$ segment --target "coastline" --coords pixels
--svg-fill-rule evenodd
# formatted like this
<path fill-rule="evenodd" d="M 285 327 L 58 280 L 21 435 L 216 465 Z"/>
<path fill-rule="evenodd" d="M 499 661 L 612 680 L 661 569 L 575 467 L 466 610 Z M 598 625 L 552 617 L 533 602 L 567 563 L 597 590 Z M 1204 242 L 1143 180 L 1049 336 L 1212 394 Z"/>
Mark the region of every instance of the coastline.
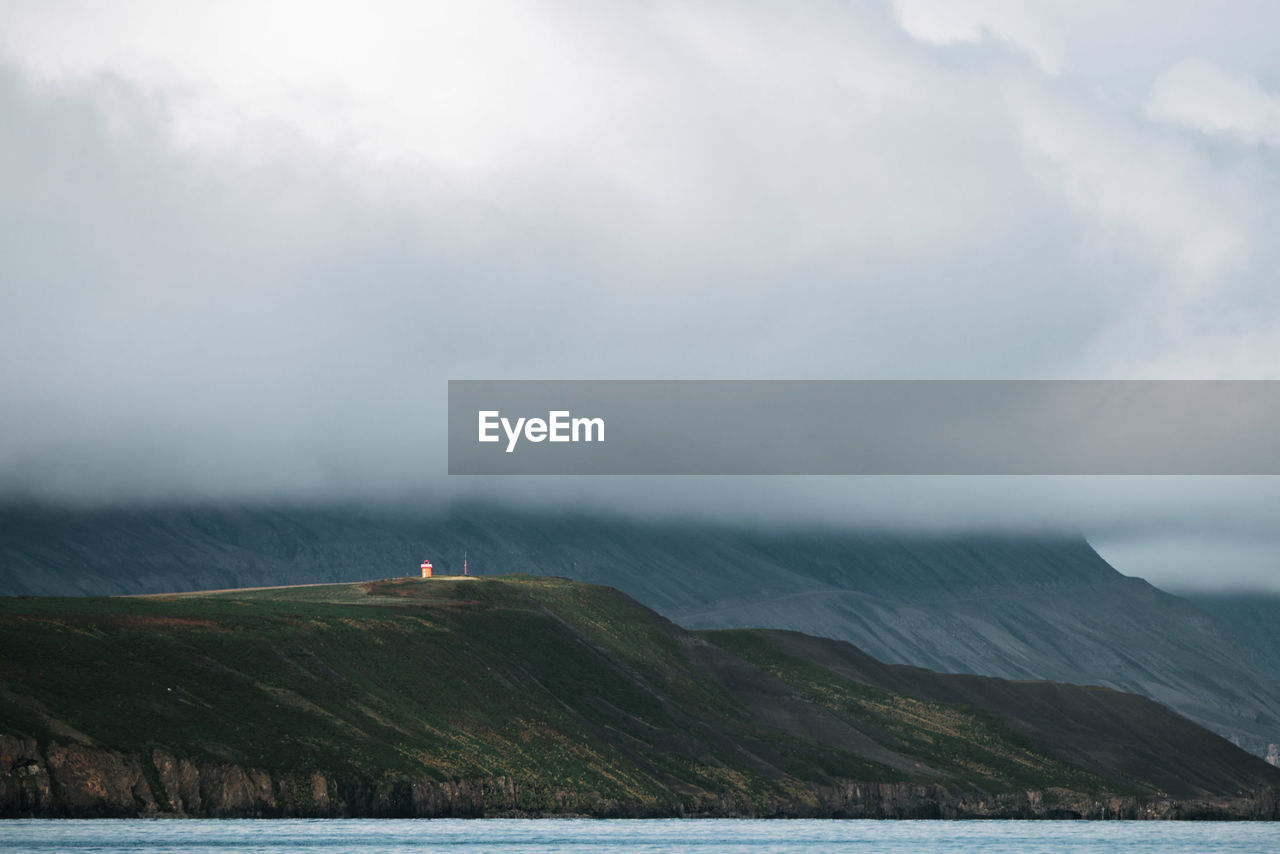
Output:
<path fill-rule="evenodd" d="M 803 800 L 755 799 L 741 792 L 682 797 L 668 802 L 620 802 L 589 791 L 547 790 L 503 776 L 477 780 L 438 780 L 402 777 L 380 781 L 336 777 L 317 771 L 308 774 L 272 773 L 260 768 L 194 762 L 154 750 L 149 757 L 54 741 L 42 747 L 33 740 L 0 735 L 0 818 L 553 818 L 718 818 L 787 819 L 1280 821 L 1280 789 L 1270 787 L 1235 797 L 1173 798 L 1091 794 L 1059 789 L 994 793 L 921 783 L 845 782 L 808 789 Z"/>

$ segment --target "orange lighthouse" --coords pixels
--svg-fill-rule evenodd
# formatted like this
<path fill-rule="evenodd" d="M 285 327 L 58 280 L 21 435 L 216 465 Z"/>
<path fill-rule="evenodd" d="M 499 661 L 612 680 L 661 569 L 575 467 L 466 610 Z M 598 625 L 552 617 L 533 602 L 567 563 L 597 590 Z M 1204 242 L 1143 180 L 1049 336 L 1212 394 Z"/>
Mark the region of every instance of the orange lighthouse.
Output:
<path fill-rule="evenodd" d="M 433 567 L 429 560 L 424 560 L 421 565 L 421 578 L 428 578 L 432 577 Z"/>

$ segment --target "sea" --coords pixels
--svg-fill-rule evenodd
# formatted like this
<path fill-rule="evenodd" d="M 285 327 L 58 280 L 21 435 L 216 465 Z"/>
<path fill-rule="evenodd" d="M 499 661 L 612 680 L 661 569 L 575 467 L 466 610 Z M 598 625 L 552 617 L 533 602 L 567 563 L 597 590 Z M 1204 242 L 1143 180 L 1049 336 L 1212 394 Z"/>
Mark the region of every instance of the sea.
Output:
<path fill-rule="evenodd" d="M 173 852 L 183 854 L 214 852 L 460 852 L 467 854 L 585 854 L 666 854 L 670 852 L 765 854 L 772 852 L 1014 852 L 1198 852 L 1280 852 L 1280 823 L 1017 821 L 942 821 L 663 819 L 634 820 L 566 819 L 244 820 L 0 820 L 0 852 Z"/>

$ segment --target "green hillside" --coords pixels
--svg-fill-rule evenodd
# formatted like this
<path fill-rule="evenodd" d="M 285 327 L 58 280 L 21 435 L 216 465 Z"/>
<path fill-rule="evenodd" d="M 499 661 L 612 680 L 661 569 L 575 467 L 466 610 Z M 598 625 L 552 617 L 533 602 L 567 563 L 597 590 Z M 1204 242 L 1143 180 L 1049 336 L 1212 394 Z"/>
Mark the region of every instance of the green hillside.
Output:
<path fill-rule="evenodd" d="M 473 573 L 557 576 L 614 587 L 688 629 L 774 628 L 845 641 L 884 661 L 948 672 L 1098 685 L 1151 697 L 1260 756 L 1280 739 L 1280 681 L 1265 668 L 1278 657 L 1265 606 L 1243 621 L 1238 609 L 1219 622 L 1198 607 L 1112 569 L 1082 538 L 1044 534 L 1010 536 L 772 528 L 618 518 L 468 505 L 449 508 L 362 506 L 305 507 L 220 505 L 77 509 L 0 505 L 0 595 L 94 596 L 321 582 L 348 582 L 414 569 L 426 555 L 444 572 L 460 572 L 466 553 Z M 1263 626 L 1244 637 L 1236 630 L 1247 625 Z"/>
<path fill-rule="evenodd" d="M 0 599 L 0 765 L 3 814 L 529 814 L 544 813 L 631 814 L 932 814 L 1034 790 L 1067 789 L 1095 802 L 1103 793 L 1155 798 L 1168 789 L 1097 761 L 1066 760 L 990 710 L 910 696 L 841 676 L 831 667 L 782 651 L 774 635 L 762 632 L 690 634 L 612 589 L 551 578 L 513 576 L 481 579 L 394 579 L 367 583 L 143 598 Z M 1235 796 L 1276 781 L 1280 773 L 1147 700 L 1106 692 L 1182 723 L 1171 738 L 1225 745 L 1188 783 L 1176 796 Z M 871 794 L 848 784 L 883 784 Z M 1104 741 L 1112 734 L 1099 727 L 1090 737 Z"/>

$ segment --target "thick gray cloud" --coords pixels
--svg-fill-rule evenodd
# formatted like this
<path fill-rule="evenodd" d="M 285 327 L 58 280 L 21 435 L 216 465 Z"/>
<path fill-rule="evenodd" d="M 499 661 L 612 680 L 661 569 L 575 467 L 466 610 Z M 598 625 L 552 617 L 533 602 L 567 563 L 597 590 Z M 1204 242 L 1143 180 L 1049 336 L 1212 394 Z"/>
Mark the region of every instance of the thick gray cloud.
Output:
<path fill-rule="evenodd" d="M 6 3 L 0 22 L 0 492 L 12 496 L 95 501 L 206 497 L 487 496 L 795 521 L 1084 528 L 1131 572 L 1191 583 L 1198 574 L 1249 585 L 1280 586 L 1266 548 L 1280 540 L 1280 492 L 1270 479 L 857 479 L 468 481 L 443 477 L 445 380 L 452 378 L 1280 378 L 1273 225 L 1280 214 L 1280 61 L 1267 37 L 1278 14 L 1269 4 L 901 3 L 894 5 L 464 4 L 345 6 Z"/>

